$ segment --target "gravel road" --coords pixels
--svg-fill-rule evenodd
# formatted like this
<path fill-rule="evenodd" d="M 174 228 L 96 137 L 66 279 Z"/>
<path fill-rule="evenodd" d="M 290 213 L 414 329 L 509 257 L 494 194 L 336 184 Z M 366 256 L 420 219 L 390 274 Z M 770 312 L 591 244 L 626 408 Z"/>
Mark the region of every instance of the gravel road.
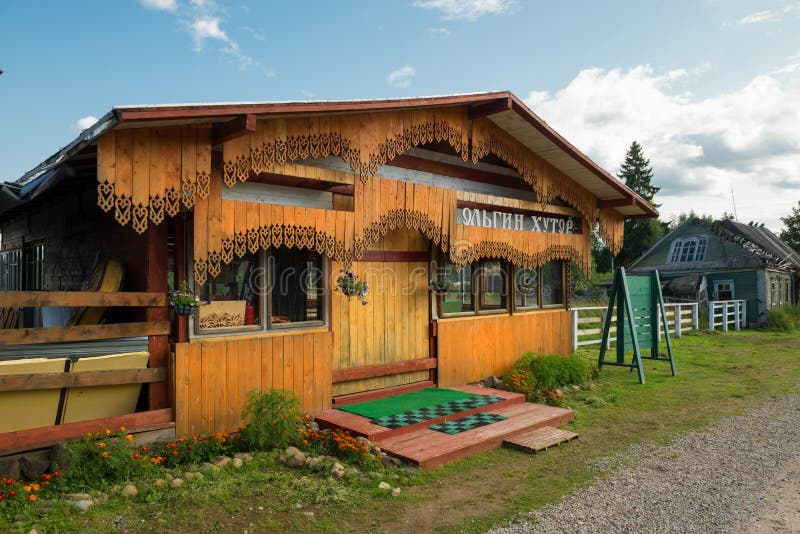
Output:
<path fill-rule="evenodd" d="M 596 533 L 657 533 L 800 532 L 800 396 L 783 396 L 753 409 L 745 415 L 726 418 L 714 424 L 705 432 L 694 432 L 680 435 L 670 445 L 659 447 L 634 446 L 616 458 L 608 458 L 597 464 L 599 471 L 618 466 L 605 477 L 599 476 L 595 483 L 545 508 L 531 514 L 535 519 L 515 522 L 491 533 L 561 533 L 565 532 Z"/>

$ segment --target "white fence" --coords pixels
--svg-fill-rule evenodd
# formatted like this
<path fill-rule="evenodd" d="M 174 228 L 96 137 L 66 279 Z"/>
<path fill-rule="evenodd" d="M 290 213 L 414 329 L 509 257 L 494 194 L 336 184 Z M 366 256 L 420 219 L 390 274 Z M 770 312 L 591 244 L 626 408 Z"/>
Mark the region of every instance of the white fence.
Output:
<path fill-rule="evenodd" d="M 746 300 L 729 300 L 725 301 L 709 301 L 709 311 L 708 315 L 709 319 L 708 329 L 713 331 L 716 327 L 721 327 L 722 331 L 727 332 L 731 324 L 735 330 L 740 330 L 741 326 L 746 326 L 747 309 Z"/>
<path fill-rule="evenodd" d="M 580 346 L 602 343 L 602 333 L 607 307 L 579 307 L 571 309 L 572 317 L 572 347 L 574 352 Z M 682 333 L 690 330 L 699 328 L 699 312 L 698 303 L 666 303 L 665 308 L 667 319 L 667 323 L 671 333 L 676 337 L 681 337 Z M 610 325 L 609 342 L 616 341 L 616 326 L 615 321 Z M 659 335 L 664 330 L 659 316 Z"/>

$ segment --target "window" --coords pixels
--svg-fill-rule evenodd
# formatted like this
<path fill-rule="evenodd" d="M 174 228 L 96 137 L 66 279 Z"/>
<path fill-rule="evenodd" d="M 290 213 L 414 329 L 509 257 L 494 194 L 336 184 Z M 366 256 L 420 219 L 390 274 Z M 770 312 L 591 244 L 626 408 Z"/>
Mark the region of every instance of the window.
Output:
<path fill-rule="evenodd" d="M 493 260 L 488 261 L 481 261 L 476 272 L 478 284 L 479 311 L 486 311 L 507 310 L 506 274 L 501 261 Z"/>
<path fill-rule="evenodd" d="M 259 331 L 298 327 L 320 326 L 325 324 L 326 276 L 324 258 L 314 251 L 281 248 L 268 253 L 248 254 L 222 266 L 220 274 L 199 288 L 198 295 L 209 304 L 200 307 L 195 318 L 195 331 L 199 334 L 213 334 L 246 331 Z"/>
<path fill-rule="evenodd" d="M 564 295 L 563 262 L 549 262 L 542 267 L 541 272 L 542 304 L 544 306 L 564 305 Z"/>
<path fill-rule="evenodd" d="M 201 287 L 197 294 L 208 303 L 198 309 L 196 316 L 198 332 L 211 332 L 228 331 L 235 329 L 256 330 L 260 328 L 259 300 L 258 296 L 260 284 L 258 278 L 260 272 L 257 255 L 248 254 L 240 258 L 235 258 L 231 263 L 223 265 L 219 276 L 210 280 Z"/>
<path fill-rule="evenodd" d="M 44 288 L 43 284 L 44 258 L 44 242 L 25 244 L 25 290 L 30 291 L 39 291 Z"/>
<path fill-rule="evenodd" d="M 459 273 L 454 266 L 448 262 L 444 264 L 442 275 L 448 277 L 452 282 L 452 288 L 440 298 L 440 309 L 443 314 L 449 314 L 469 312 L 474 311 L 473 300 L 472 269 L 472 265 L 465 265 Z"/>
<path fill-rule="evenodd" d="M 689 237 L 675 240 L 672 245 L 669 255 L 669 263 L 686 263 L 704 261 L 707 250 L 707 236 L 701 236 L 699 237 Z"/>
<path fill-rule="evenodd" d="M 517 268 L 515 271 L 515 280 L 514 303 L 515 309 L 535 308 L 539 306 L 539 270 L 533 269 Z"/>
<path fill-rule="evenodd" d="M 720 281 L 716 281 L 714 285 L 714 300 L 720 301 L 733 300 L 734 298 L 734 284 L 732 280 L 722 280 Z"/>
<path fill-rule="evenodd" d="M 0 252 L 0 290 L 7 291 L 16 291 L 21 290 L 21 274 L 22 250 L 20 249 L 6 251 Z"/>
<path fill-rule="evenodd" d="M 280 248 L 269 255 L 269 293 L 268 297 L 269 307 L 269 316 L 268 327 L 275 328 L 324 323 L 324 268 L 322 258 L 318 253 L 311 251 Z"/>

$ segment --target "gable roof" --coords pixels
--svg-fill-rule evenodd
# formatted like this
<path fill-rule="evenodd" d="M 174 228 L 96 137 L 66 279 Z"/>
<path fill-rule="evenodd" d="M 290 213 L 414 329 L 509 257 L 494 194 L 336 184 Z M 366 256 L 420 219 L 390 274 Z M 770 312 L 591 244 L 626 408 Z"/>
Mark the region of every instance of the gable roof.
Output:
<path fill-rule="evenodd" d="M 254 102 L 157 105 L 117 106 L 65 147 L 14 182 L 1 187 L 2 193 L 18 203 L 25 203 L 27 196 L 21 192 L 22 187 L 38 179 L 48 171 L 57 167 L 94 141 L 107 130 L 118 128 L 204 123 L 225 123 L 238 118 L 253 116 L 257 118 L 302 116 L 417 109 L 467 105 L 472 118 L 485 117 L 596 196 L 600 207 L 612 208 L 625 217 L 658 217 L 658 212 L 654 207 L 576 148 L 525 105 L 523 101 L 508 91 L 408 98 L 362 100 L 287 102 Z M 4 203 L 0 197 L 0 213 L 4 211 Z"/>
<path fill-rule="evenodd" d="M 731 219 L 713 222 L 712 231 L 719 236 L 735 243 L 747 249 L 753 254 L 759 256 L 767 263 L 793 270 L 800 270 L 800 255 L 769 230 L 762 225 L 744 224 Z"/>

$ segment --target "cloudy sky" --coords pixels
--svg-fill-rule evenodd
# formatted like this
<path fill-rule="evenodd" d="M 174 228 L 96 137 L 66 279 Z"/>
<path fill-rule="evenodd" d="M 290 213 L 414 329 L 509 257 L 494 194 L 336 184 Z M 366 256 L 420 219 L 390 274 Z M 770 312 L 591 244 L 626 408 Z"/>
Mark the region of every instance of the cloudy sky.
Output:
<path fill-rule="evenodd" d="M 0 181 L 15 179 L 70 140 L 114 105 L 195 102 L 339 99 L 429 95 L 507 89 L 524 98 L 534 111 L 610 172 L 616 172 L 630 142 L 639 140 L 653 165 L 663 221 L 689 210 L 718 217 L 734 210 L 741 221 L 759 220 L 776 230 L 800 197 L 800 3 L 796 0 L 655 0 L 607 1 L 439 0 L 276 2 L 209 0 L 131 0 L 34 3 L 22 0 L 5 0 L 0 5 L 0 122 Z"/>

